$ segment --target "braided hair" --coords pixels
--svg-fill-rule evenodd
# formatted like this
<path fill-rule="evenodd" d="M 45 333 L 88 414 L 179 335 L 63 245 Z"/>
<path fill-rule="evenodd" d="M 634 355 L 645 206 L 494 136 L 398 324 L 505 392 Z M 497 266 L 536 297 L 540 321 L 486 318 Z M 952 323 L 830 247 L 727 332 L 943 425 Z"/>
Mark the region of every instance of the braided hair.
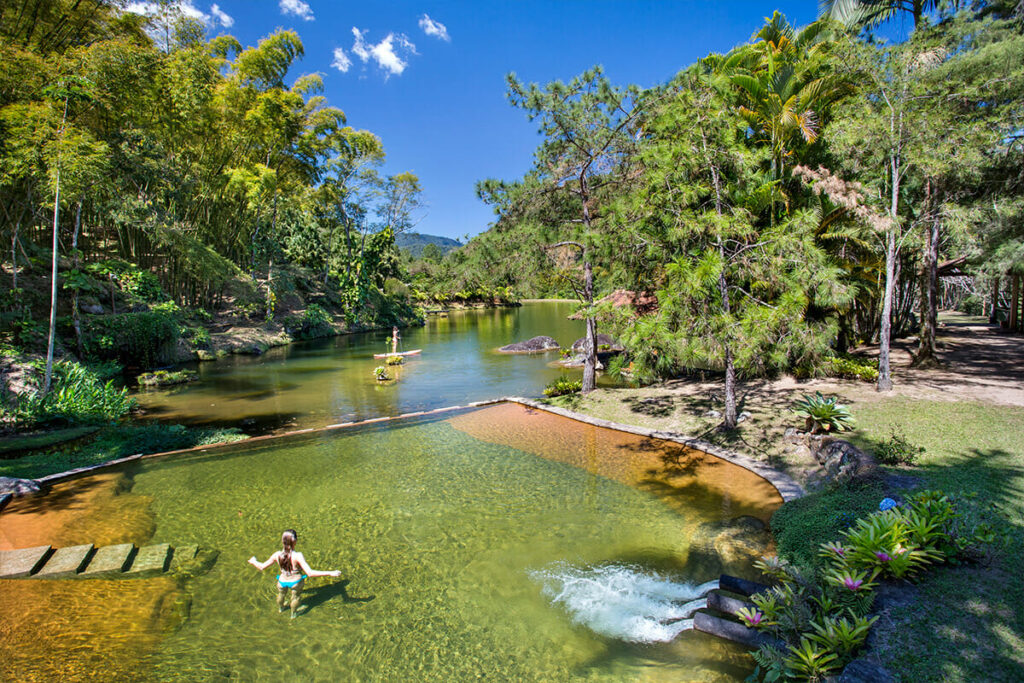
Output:
<path fill-rule="evenodd" d="M 281 552 L 278 556 L 278 562 L 280 567 L 283 572 L 290 572 L 294 571 L 294 565 L 292 561 L 292 555 L 297 539 L 297 532 L 293 529 L 288 529 L 283 532 L 281 541 L 283 548 Z"/>

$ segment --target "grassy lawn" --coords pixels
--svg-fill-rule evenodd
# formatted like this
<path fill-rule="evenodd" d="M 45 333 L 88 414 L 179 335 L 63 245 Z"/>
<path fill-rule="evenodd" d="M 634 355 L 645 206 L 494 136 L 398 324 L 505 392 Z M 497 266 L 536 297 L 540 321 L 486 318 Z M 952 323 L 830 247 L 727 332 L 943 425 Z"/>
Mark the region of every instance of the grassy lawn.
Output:
<path fill-rule="evenodd" d="M 1020 559 L 1024 554 L 1024 408 L 964 400 L 953 402 L 872 395 L 851 382 L 848 391 L 837 391 L 851 404 L 858 427 L 848 438 L 867 452 L 889 437 L 893 426 L 899 425 L 909 441 L 926 449 L 914 467 L 885 468 L 887 472 L 915 477 L 919 488 L 935 488 L 972 497 L 972 505 L 993 506 L 1003 520 L 1005 534 L 989 563 L 978 565 L 939 568 L 925 574 L 912 591 L 914 599 L 907 604 L 886 608 L 874 630 L 872 655 L 903 681 L 1024 681 L 1024 581 L 1020 577 Z M 603 390 L 586 397 L 560 397 L 551 403 L 611 420 L 697 435 L 771 462 L 806 482 L 814 463 L 798 461 L 784 449 L 781 435 L 787 427 L 798 424 L 787 408 L 803 389 L 763 396 L 751 391 L 744 405 L 752 414 L 733 435 L 721 435 L 713 430 L 718 418 L 701 416 L 714 407 L 714 398 L 694 391 L 676 391 L 664 386 Z M 837 539 L 847 514 L 859 516 L 875 510 L 882 496 L 896 494 L 882 480 L 820 490 L 782 507 L 771 522 L 781 554 L 801 562 L 813 561 L 819 543 Z"/>
<path fill-rule="evenodd" d="M 116 425 L 102 428 L 93 435 L 51 448 L 42 448 L 18 457 L 0 457 L 0 476 L 27 478 L 35 478 L 80 467 L 92 465 L 140 453 L 154 453 L 228 441 L 237 441 L 247 437 L 235 429 L 190 428 L 178 425 Z"/>

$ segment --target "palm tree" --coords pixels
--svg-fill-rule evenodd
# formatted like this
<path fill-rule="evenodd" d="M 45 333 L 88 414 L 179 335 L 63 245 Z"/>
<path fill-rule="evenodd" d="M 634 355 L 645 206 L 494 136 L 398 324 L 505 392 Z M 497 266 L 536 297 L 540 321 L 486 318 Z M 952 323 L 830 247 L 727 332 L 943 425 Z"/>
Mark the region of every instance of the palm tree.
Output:
<path fill-rule="evenodd" d="M 732 85 L 740 89 L 746 102 L 737 109 L 754 131 L 770 147 L 772 155 L 771 169 L 773 180 L 782 177 L 785 160 L 790 153 L 791 141 L 800 136 L 808 145 L 818 138 L 821 112 L 845 91 L 844 83 L 831 76 L 814 77 L 817 49 L 825 37 L 826 22 L 816 22 L 798 31 L 779 12 L 775 12 L 758 33 L 751 45 L 739 48 L 715 65 L 716 69 L 730 80 Z"/>
<path fill-rule="evenodd" d="M 951 6 L 955 12 L 965 3 L 960 0 L 821 0 L 819 17 L 823 18 L 827 17 L 851 27 L 870 27 L 883 23 L 903 11 L 913 16 L 915 28 L 919 25 L 922 18 L 927 11 L 943 5 Z"/>

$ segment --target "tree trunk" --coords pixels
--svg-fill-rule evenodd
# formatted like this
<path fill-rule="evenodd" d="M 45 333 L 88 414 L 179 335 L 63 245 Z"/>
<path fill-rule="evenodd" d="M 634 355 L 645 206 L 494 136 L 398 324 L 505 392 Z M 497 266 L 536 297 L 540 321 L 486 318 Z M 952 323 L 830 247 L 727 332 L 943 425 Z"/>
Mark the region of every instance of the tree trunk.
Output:
<path fill-rule="evenodd" d="M 994 280 L 992 293 L 991 308 L 989 318 L 989 323 L 994 324 L 998 323 L 997 314 L 1000 282 L 1000 278 L 996 277 Z"/>
<path fill-rule="evenodd" d="M 877 391 L 890 391 L 893 386 L 891 378 L 890 359 L 890 337 L 891 333 L 893 293 L 895 284 L 896 240 L 896 229 L 894 225 L 887 230 L 886 255 L 886 273 L 883 302 L 880 324 L 878 377 L 877 386 Z"/>
<path fill-rule="evenodd" d="M 596 351 L 596 322 L 593 316 L 588 313 L 586 320 L 586 337 L 584 349 L 585 358 L 581 392 L 586 394 L 596 389 L 596 366 L 597 362 Z M 593 305 L 593 277 L 592 266 L 589 260 L 584 261 L 584 292 L 585 300 L 588 306 Z"/>
<path fill-rule="evenodd" d="M 1010 309 L 1008 319 L 1008 329 L 1015 332 L 1018 328 L 1020 304 L 1020 277 L 1015 274 L 1011 276 L 1011 290 Z"/>
<path fill-rule="evenodd" d="M 938 292 L 938 278 L 937 274 L 939 243 L 939 219 L 937 215 L 929 215 L 930 223 L 925 232 L 923 275 L 921 285 L 922 316 L 918 350 L 914 360 L 915 366 L 929 366 L 936 364 L 936 347 Z M 931 181 L 926 183 L 926 209 L 934 211 L 931 193 Z"/>
<path fill-rule="evenodd" d="M 44 398 L 48 393 L 51 386 L 53 370 L 53 362 L 57 308 L 58 280 L 58 242 L 60 179 L 60 171 L 58 167 L 56 175 L 56 185 L 54 207 L 52 254 L 51 308 L 50 313 L 48 343 L 44 380 L 41 394 Z"/>
<path fill-rule="evenodd" d="M 81 325 L 79 306 L 79 291 L 76 286 L 73 290 L 72 313 L 74 330 L 76 335 L 77 355 L 80 360 L 84 360 L 84 346 Z M 82 203 L 78 202 L 76 210 L 75 226 L 73 234 L 72 245 L 73 269 L 77 271 L 80 266 L 80 257 L 78 249 L 78 241 L 80 232 Z"/>

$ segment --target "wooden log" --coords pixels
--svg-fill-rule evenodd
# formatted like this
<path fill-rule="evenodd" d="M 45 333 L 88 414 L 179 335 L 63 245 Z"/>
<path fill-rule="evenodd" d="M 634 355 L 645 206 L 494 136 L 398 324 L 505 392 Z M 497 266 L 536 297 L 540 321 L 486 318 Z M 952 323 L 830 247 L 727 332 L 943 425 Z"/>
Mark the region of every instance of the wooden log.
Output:
<path fill-rule="evenodd" d="M 759 632 L 738 622 L 719 617 L 709 613 L 700 611 L 694 614 L 694 630 L 699 631 L 754 648 L 767 644 L 776 646 L 780 646 L 780 642 L 776 639 L 767 634 Z"/>
<path fill-rule="evenodd" d="M 51 553 L 51 545 L 5 551 L 0 551 L 0 578 L 6 579 L 27 577 L 40 568 Z"/>
<path fill-rule="evenodd" d="M 121 574 L 128 566 L 135 548 L 133 544 L 128 543 L 101 547 L 97 549 L 90 563 L 80 576 L 87 577 L 110 576 Z"/>
<path fill-rule="evenodd" d="M 720 589 L 741 595 L 748 596 L 767 590 L 769 586 L 755 582 L 723 574 L 720 576 L 719 583 Z"/>
<path fill-rule="evenodd" d="M 736 615 L 741 609 L 754 607 L 753 603 L 747 601 L 739 598 L 728 595 L 719 591 L 713 591 L 707 595 L 707 607 L 722 613 Z"/>
<path fill-rule="evenodd" d="M 166 570 L 170 559 L 171 549 L 168 543 L 141 547 L 136 554 L 129 569 L 124 574 L 134 576 L 148 576 L 162 573 Z"/>
<path fill-rule="evenodd" d="M 41 578 L 52 579 L 76 576 L 87 564 L 94 550 L 93 544 L 76 545 L 57 549 L 33 578 Z"/>

